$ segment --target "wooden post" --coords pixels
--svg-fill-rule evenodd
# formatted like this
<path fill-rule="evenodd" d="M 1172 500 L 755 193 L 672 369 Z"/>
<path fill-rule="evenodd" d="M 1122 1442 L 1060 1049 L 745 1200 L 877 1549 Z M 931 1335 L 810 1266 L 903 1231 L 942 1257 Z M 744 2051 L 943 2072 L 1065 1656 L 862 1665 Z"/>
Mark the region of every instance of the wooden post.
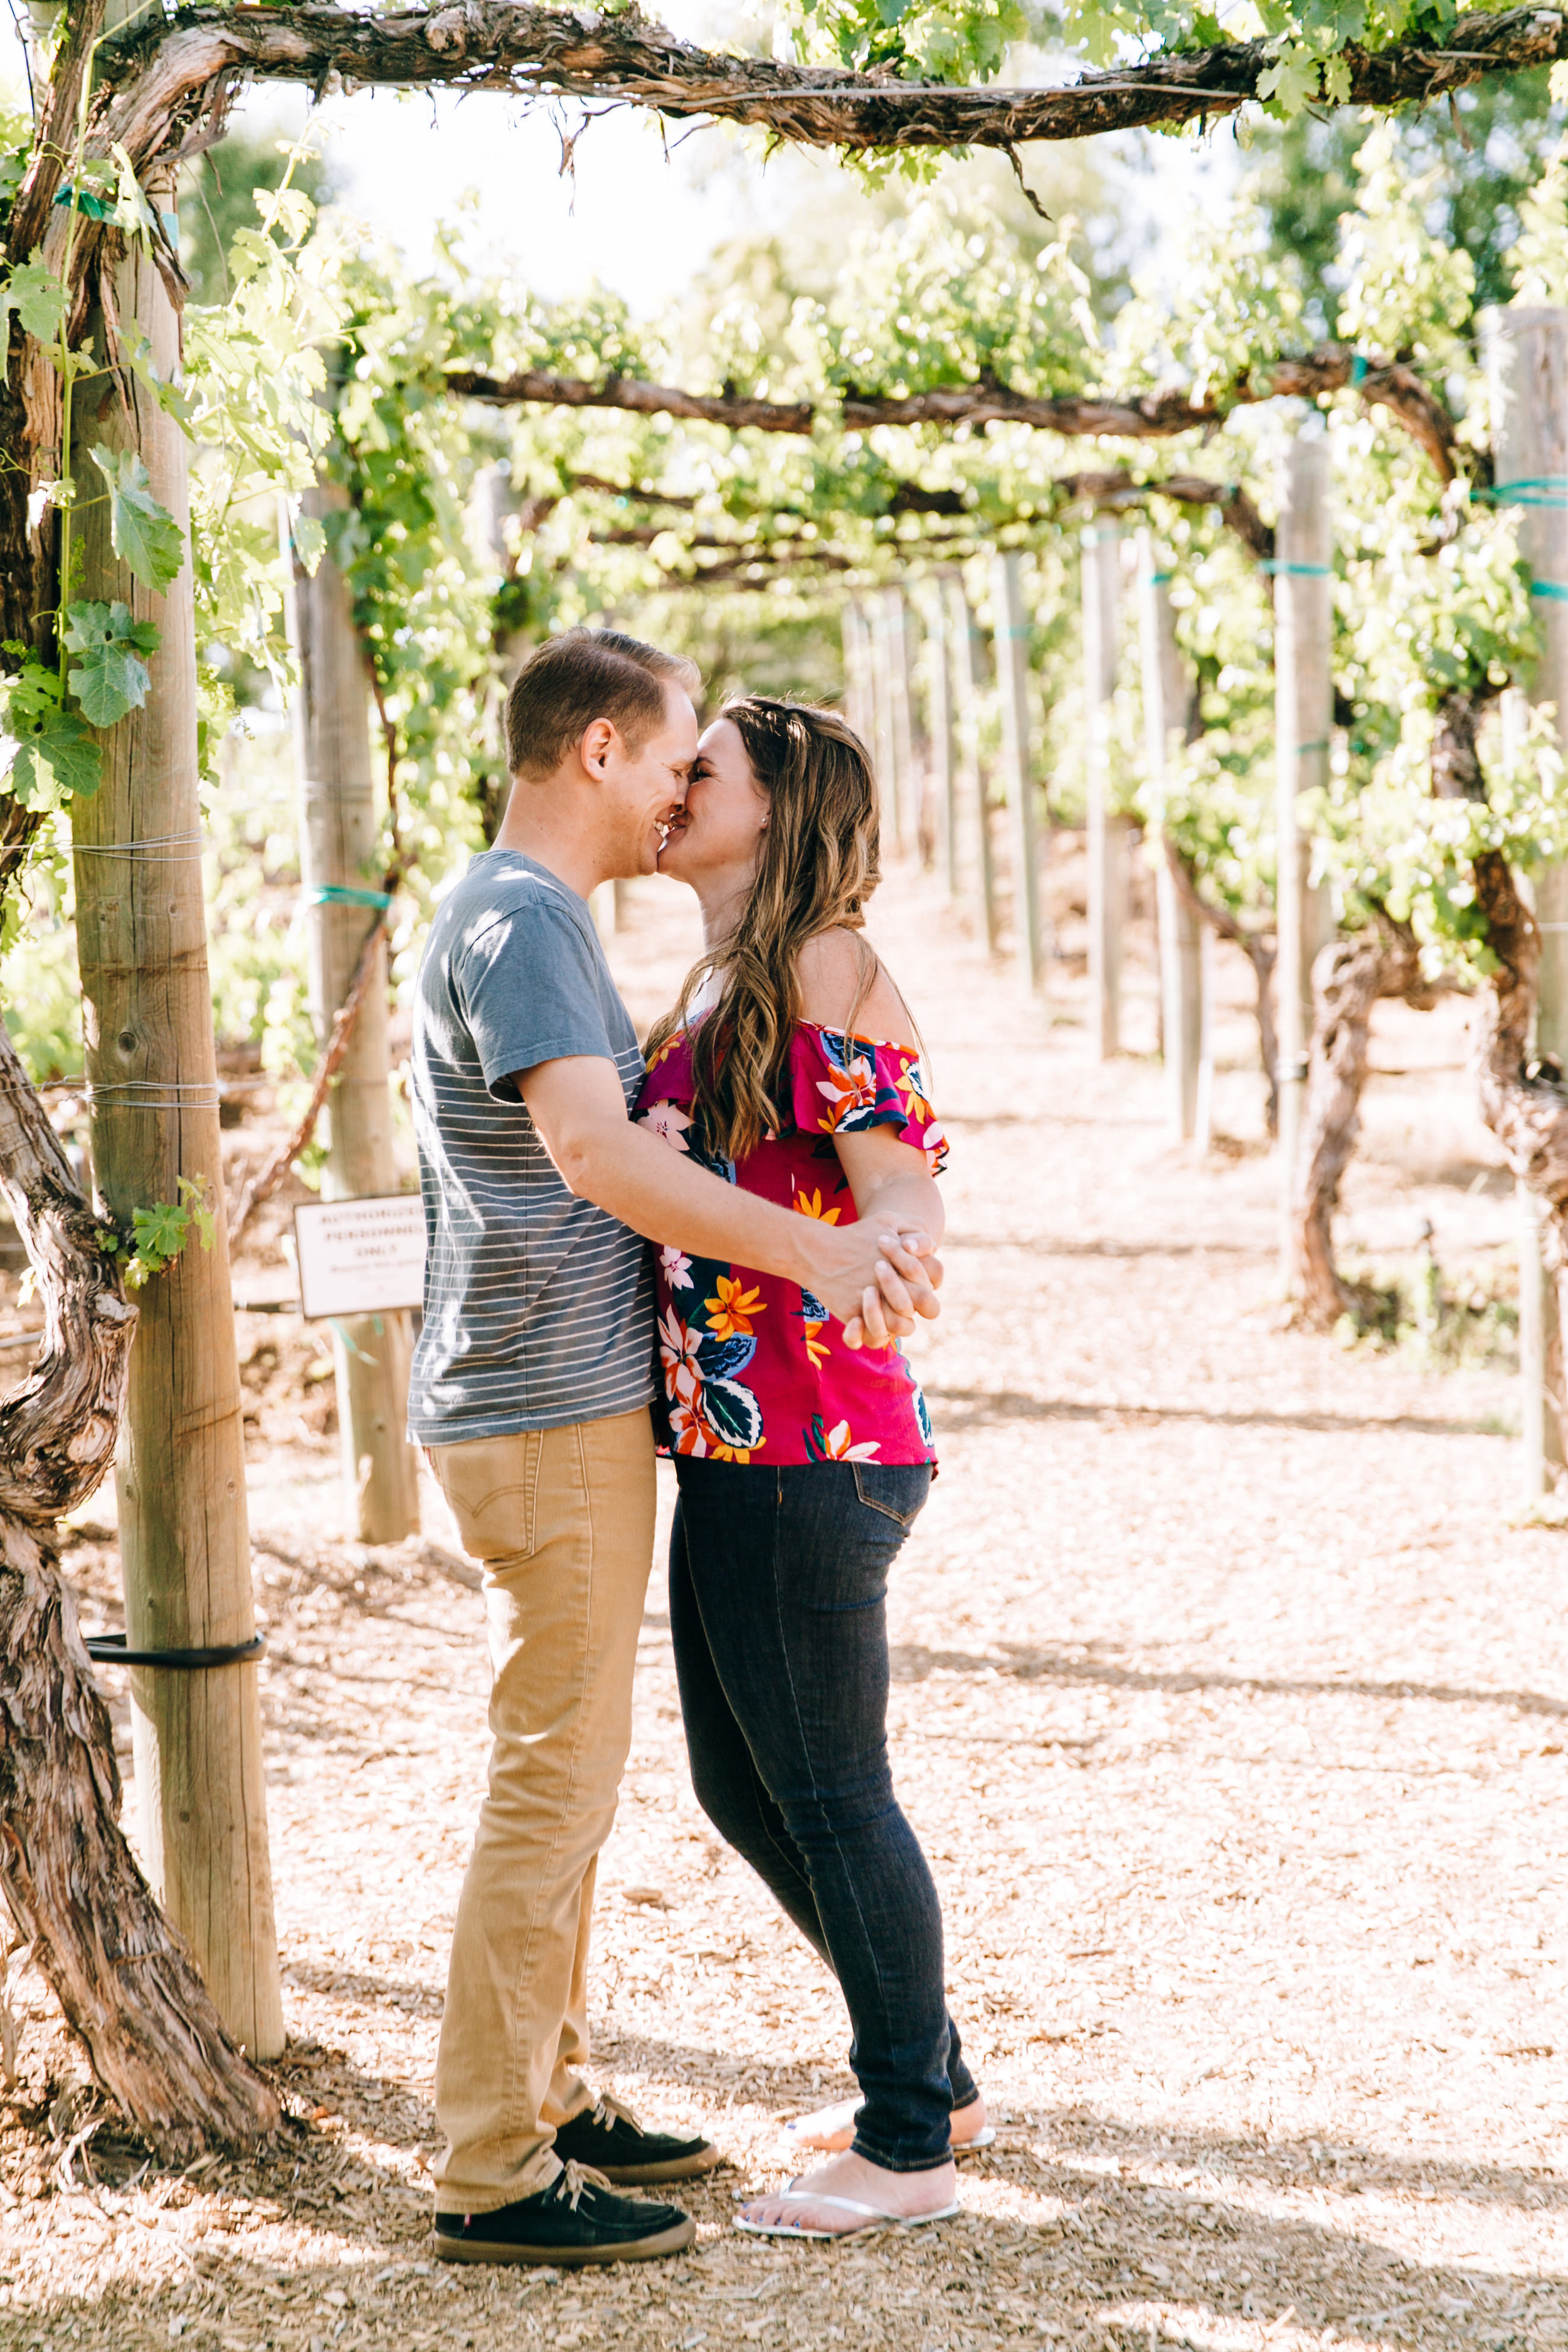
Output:
<path fill-rule="evenodd" d="M 911 831 L 919 831 L 919 788 L 916 777 L 910 688 L 910 635 L 907 607 L 902 589 L 895 586 L 884 590 L 882 598 L 890 741 L 890 791 L 891 842 L 895 854 L 903 855 Z"/>
<path fill-rule="evenodd" d="M 1568 741 L 1568 310 L 1561 307 L 1489 310 L 1482 321 L 1489 372 L 1497 496 L 1507 504 L 1510 485 L 1520 485 L 1519 549 L 1532 575 L 1535 618 L 1542 638 L 1542 655 L 1530 686 L 1530 700 L 1555 706 L 1559 741 Z M 1553 1369 L 1562 1366 L 1562 1347 L 1556 1297 L 1543 1268 L 1541 1199 L 1520 1186 L 1521 1413 L 1524 1501 L 1540 1502 L 1563 1458 L 1560 1419 L 1552 1392 Z M 1533 906 L 1542 936 L 1535 1023 L 1535 1050 L 1568 1062 L 1568 864 L 1557 863 L 1534 876 Z M 1504 728 L 1517 728 L 1524 714 L 1504 708 Z"/>
<path fill-rule="evenodd" d="M 1213 1092 L 1215 1066 L 1215 938 L 1207 923 L 1200 926 L 1199 952 L 1200 984 L 1199 1044 L 1193 1135 L 1199 1150 L 1206 1154 L 1211 1145 L 1213 1130 Z"/>
<path fill-rule="evenodd" d="M 844 703 L 847 720 L 868 750 L 874 751 L 875 732 L 869 633 L 865 614 L 858 599 L 847 597 L 842 608 L 841 618 L 845 685 Z"/>
<path fill-rule="evenodd" d="M 294 707 L 302 880 L 308 914 L 310 1001 L 319 1046 L 324 1049 L 375 910 L 344 894 L 375 892 L 380 878 L 379 834 L 371 749 L 369 682 L 343 575 L 327 552 L 311 576 L 296 564 L 289 617 L 302 678 Z M 331 1325 L 346 1518 L 349 1528 L 366 1543 L 396 1543 L 418 1528 L 416 1458 L 405 1433 L 412 1336 L 406 1313 L 335 1318 Z M 392 1129 L 385 941 L 382 941 L 350 1045 L 322 1113 L 329 1150 L 322 1181 L 323 1198 L 340 1200 L 388 1194 L 399 1189 Z M 333 484 L 306 492 L 301 511 L 317 519 L 347 503 L 342 488 Z"/>
<path fill-rule="evenodd" d="M 959 814 L 954 774 L 952 678 L 949 647 L 949 618 L 943 582 L 938 578 L 927 582 L 921 600 L 926 638 L 925 689 L 929 761 L 942 872 L 950 900 L 960 896 Z"/>
<path fill-rule="evenodd" d="M 899 791 L 895 734 L 893 723 L 893 693 L 887 604 L 884 595 L 876 593 L 868 601 L 867 616 L 868 638 L 872 751 L 879 790 L 882 838 L 896 850 L 898 844 Z"/>
<path fill-rule="evenodd" d="M 1022 555 L 1011 551 L 995 556 L 994 575 L 994 637 L 1002 730 L 1002 763 L 1013 820 L 1014 856 L 1015 943 L 1020 978 L 1031 992 L 1039 987 L 1042 971 L 1039 889 L 1027 688 L 1027 645 L 1029 625 L 1023 597 Z"/>
<path fill-rule="evenodd" d="M 1152 533 L 1145 528 L 1138 533 L 1141 650 L 1147 765 L 1160 799 L 1161 823 L 1153 841 L 1165 1066 L 1170 1122 L 1177 1139 L 1191 1139 L 1196 1127 L 1203 1020 L 1200 926 L 1187 898 L 1177 887 L 1164 844 L 1163 814 L 1172 734 L 1182 728 L 1189 689 L 1176 642 L 1168 584 L 1170 573 L 1160 567 Z"/>
<path fill-rule="evenodd" d="M 1117 659 L 1118 612 L 1121 584 L 1121 531 L 1115 521 L 1101 521 L 1086 529 L 1082 535 L 1085 709 L 1088 744 L 1088 883 L 1089 1021 L 1091 1045 L 1097 1058 L 1107 1059 L 1120 1050 L 1120 1003 L 1127 897 L 1127 827 L 1110 812 L 1110 740 Z"/>
<path fill-rule="evenodd" d="M 79 508 L 79 597 L 124 604 L 161 630 L 146 705 L 104 733 L 101 789 L 71 807 L 79 936 L 95 1174 L 101 1202 L 127 1231 L 135 1209 L 178 1199 L 181 1181 L 206 1188 L 217 1222 L 209 1250 L 192 1234 L 178 1261 L 142 1289 L 117 1465 L 120 1541 L 129 1645 L 172 1651 L 246 1644 L 255 1634 L 239 1385 L 225 1225 L 215 1047 L 200 856 L 195 622 L 189 563 L 163 598 L 146 593 L 112 553 L 106 502 Z M 128 1669 L 141 1856 L 170 1919 L 189 1942 L 226 2025 L 254 2058 L 279 2056 L 284 2034 L 266 1816 L 257 1665 L 248 1662 L 197 1670 L 142 1666 Z M 91 481 L 90 448 L 135 449 L 146 465 L 153 495 L 188 527 L 187 442 L 142 381 L 128 373 L 80 385 L 76 399 L 75 476 Z M 144 335 L 162 379 L 180 377 L 180 323 L 155 266 L 136 239 L 111 267 L 121 344 Z M 173 205 L 167 183 L 148 187 L 154 205 Z"/>
<path fill-rule="evenodd" d="M 994 851 L 991 835 L 989 796 L 979 752 L 979 706 L 976 675 L 980 636 L 961 574 L 955 570 L 944 582 L 949 619 L 948 642 L 957 740 L 956 796 L 964 824 L 973 830 L 974 886 L 987 954 L 996 952 L 998 931 Z"/>
<path fill-rule="evenodd" d="M 1332 582 L 1328 442 L 1321 431 L 1293 436 L 1280 469 L 1275 568 L 1277 782 L 1277 1003 L 1279 1096 L 1279 1160 L 1282 1181 L 1282 1250 L 1287 1281 L 1291 1265 L 1289 1223 L 1312 1017 L 1311 966 L 1317 953 L 1333 934 L 1327 891 L 1309 887 L 1310 844 L 1302 836 L 1297 807 L 1300 794 L 1327 782 L 1333 703 L 1331 670 Z"/>

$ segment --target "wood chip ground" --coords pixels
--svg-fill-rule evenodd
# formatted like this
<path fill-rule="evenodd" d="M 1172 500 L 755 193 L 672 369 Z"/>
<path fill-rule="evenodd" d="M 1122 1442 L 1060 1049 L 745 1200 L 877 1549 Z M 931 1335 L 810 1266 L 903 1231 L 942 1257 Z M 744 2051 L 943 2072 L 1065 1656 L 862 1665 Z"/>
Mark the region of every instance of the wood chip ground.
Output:
<path fill-rule="evenodd" d="M 1511 1380 L 1496 1354 L 1435 1370 L 1419 1347 L 1351 1349 L 1279 1328 L 1275 1191 L 1237 972 L 1217 1103 L 1232 1141 L 1203 1159 L 1166 1139 L 1146 942 L 1131 969 L 1133 1053 L 1100 1068 L 1087 1056 L 1077 964 L 1058 962 L 1042 1004 L 984 959 L 931 878 L 889 883 L 879 933 L 925 1026 L 952 1146 L 945 1317 L 917 1346 L 942 1449 L 942 1478 L 895 1577 L 892 1738 L 900 1784 L 942 1884 L 952 2003 L 1000 2124 L 995 2149 L 963 2168 L 962 2220 L 919 2236 L 879 2234 L 829 2251 L 743 2241 L 730 2227 L 737 2196 L 783 2178 L 780 2119 L 853 2089 L 836 1990 L 696 1809 L 685 1769 L 659 1574 L 644 1624 L 633 1758 L 602 1874 L 594 2006 L 600 2082 L 663 2126 L 710 2128 L 731 2162 L 689 2200 L 700 2234 L 689 2258 L 596 2275 L 443 2271 L 430 2260 L 431 2076 L 453 1908 L 482 1779 L 486 1684 L 477 1595 L 432 1488 L 423 1538 L 375 1553 L 338 1538 L 337 1463 L 315 1335 L 288 1317 L 243 1316 L 274 1860 L 291 2044 L 280 2074 L 295 2122 L 279 2154 L 165 2173 L 104 2126 L 36 1975 L 13 1969 L 17 2074 L 0 2115 L 0 2347 L 214 2352 L 877 2346 L 937 2352 L 1020 2343 L 1118 2351 L 1292 2352 L 1295 2347 L 1568 2347 L 1568 2011 L 1564 2005 L 1568 1537 L 1508 1523 L 1518 1470 Z M 1462 1076 L 1464 1009 L 1380 1008 L 1366 1152 L 1352 1172 L 1342 1238 L 1366 1265 L 1417 1265 L 1423 1221 L 1451 1295 L 1506 1295 L 1513 1210 Z M 640 1016 L 668 1002 L 694 936 L 684 901 L 658 882 L 634 887 L 614 958 Z M 69 1557 L 90 1620 L 118 1622 L 111 1493 L 90 1505 Z M 285 1286 L 277 1257 L 241 1269 L 254 1294 Z"/>

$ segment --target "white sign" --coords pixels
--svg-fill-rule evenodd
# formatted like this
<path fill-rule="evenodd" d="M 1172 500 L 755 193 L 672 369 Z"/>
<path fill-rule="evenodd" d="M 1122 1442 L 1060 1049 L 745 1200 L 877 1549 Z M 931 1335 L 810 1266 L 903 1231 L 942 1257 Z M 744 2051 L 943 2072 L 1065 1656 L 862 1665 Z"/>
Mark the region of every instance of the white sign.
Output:
<path fill-rule="evenodd" d="M 294 1221 L 301 1311 L 306 1318 L 322 1318 L 416 1307 L 422 1305 L 426 1234 L 423 1203 L 418 1192 L 304 1204 L 296 1208 Z"/>

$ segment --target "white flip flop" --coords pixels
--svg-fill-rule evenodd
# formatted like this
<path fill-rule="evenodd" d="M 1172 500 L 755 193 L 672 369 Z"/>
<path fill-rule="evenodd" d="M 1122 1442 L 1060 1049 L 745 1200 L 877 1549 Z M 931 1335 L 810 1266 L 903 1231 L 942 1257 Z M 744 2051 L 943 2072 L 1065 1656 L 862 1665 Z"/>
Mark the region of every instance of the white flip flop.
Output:
<path fill-rule="evenodd" d="M 864 2229 L 874 2225 L 910 2230 L 953 2218 L 962 2210 L 957 2200 L 930 2213 L 914 2216 L 899 2216 L 840 2196 L 797 2189 L 793 2181 L 787 2189 L 777 2193 L 779 2201 L 838 2208 L 864 2217 L 862 2222 L 844 2232 L 813 2229 L 788 2222 L 761 2223 L 737 2216 L 734 2226 L 742 2232 L 767 2237 L 833 2243 L 860 2234 Z"/>
<path fill-rule="evenodd" d="M 783 2137 L 791 2146 L 827 2154 L 847 2152 L 854 2141 L 856 2118 L 863 2101 L 858 2096 L 795 2120 L 783 2126 Z M 987 2124 L 977 2135 L 952 2145 L 951 2153 L 956 2161 L 995 2144 L 996 2130 Z"/>

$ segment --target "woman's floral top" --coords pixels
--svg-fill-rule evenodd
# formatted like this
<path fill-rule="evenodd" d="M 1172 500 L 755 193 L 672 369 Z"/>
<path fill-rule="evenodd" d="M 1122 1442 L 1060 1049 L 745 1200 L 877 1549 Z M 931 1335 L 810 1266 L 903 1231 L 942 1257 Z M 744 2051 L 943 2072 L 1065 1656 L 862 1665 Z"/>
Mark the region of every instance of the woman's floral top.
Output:
<path fill-rule="evenodd" d="M 905 1465 L 935 1461 L 932 1432 L 923 1396 L 901 1349 L 849 1350 L 825 1305 L 798 1285 L 754 1270 L 699 1259 L 668 1246 L 655 1252 L 664 1442 L 672 1453 L 731 1461 L 789 1465 L 844 1459 Z M 733 1183 L 806 1215 L 845 1225 L 857 1220 L 854 1202 L 833 1138 L 884 1125 L 925 1154 L 933 1175 L 945 1164 L 947 1146 L 926 1096 L 920 1063 L 913 1050 L 800 1023 L 789 1049 L 786 1081 L 790 1126 L 734 1162 L 709 1150 L 695 1107 L 689 1035 L 673 1038 L 650 1066 L 634 1116 L 678 1150 Z"/>

